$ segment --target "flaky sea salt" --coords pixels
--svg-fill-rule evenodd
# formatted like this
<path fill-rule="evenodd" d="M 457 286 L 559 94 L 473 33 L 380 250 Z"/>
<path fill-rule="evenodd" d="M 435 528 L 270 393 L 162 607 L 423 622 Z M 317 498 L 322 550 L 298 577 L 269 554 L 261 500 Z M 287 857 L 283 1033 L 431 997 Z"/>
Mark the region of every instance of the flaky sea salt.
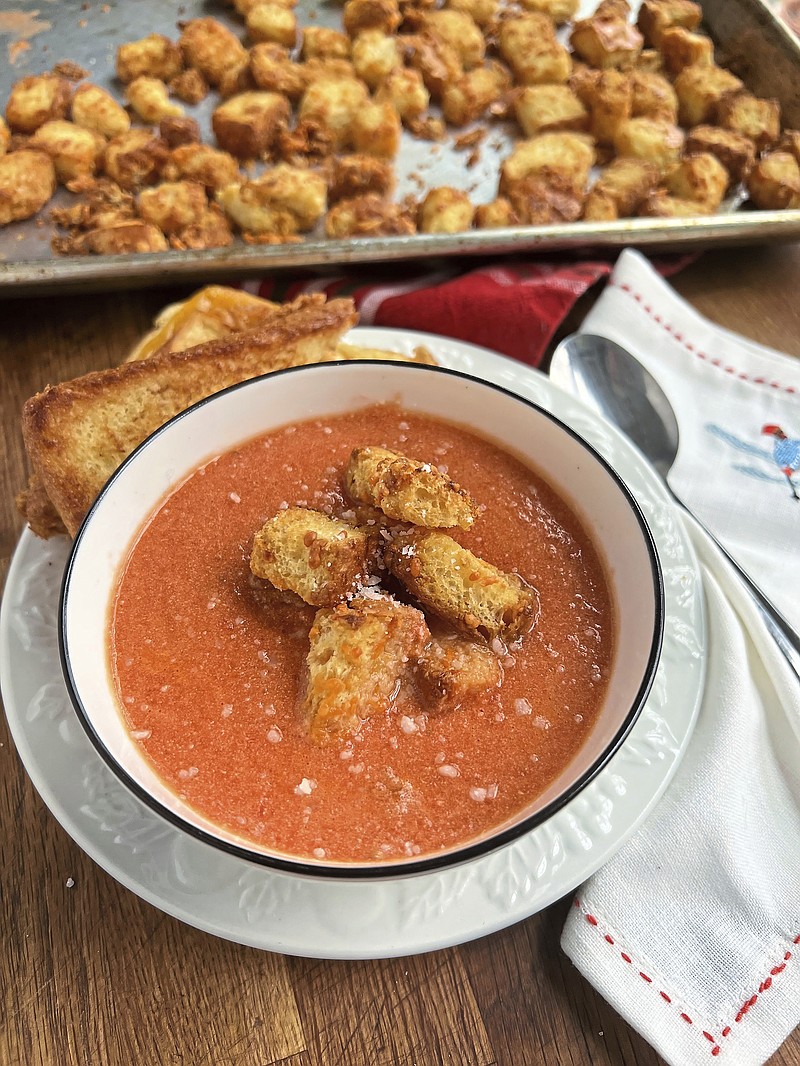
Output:
<path fill-rule="evenodd" d="M 450 778 L 456 778 L 460 776 L 460 772 L 457 766 L 449 764 L 443 764 L 438 767 L 438 771 L 442 776 Z"/>
<path fill-rule="evenodd" d="M 532 707 L 529 701 L 524 698 L 517 698 L 514 702 L 515 711 L 517 715 L 524 716 L 528 716 L 532 714 Z"/>
<path fill-rule="evenodd" d="M 314 848 L 312 853 L 315 858 L 320 859 L 324 859 L 326 856 L 326 852 L 324 848 L 318 847 Z"/>
<path fill-rule="evenodd" d="M 354 754 L 352 750 L 348 749 L 343 749 L 340 753 L 340 760 L 348 760 L 352 759 Z"/>
<path fill-rule="evenodd" d="M 415 720 L 408 716 L 405 715 L 400 718 L 400 728 L 403 733 L 407 735 L 411 735 L 418 732 L 419 728 Z"/>
<path fill-rule="evenodd" d="M 299 785 L 295 786 L 294 791 L 295 795 L 300 795 L 309 796 L 317 786 L 317 782 L 312 779 L 303 778 Z"/>
<path fill-rule="evenodd" d="M 233 712 L 233 705 L 229 704 L 224 704 L 221 710 L 221 716 L 224 718 L 230 717 Z"/>
<path fill-rule="evenodd" d="M 533 723 L 537 728 L 545 730 L 550 730 L 551 724 L 549 720 L 543 716 L 538 715 L 533 719 Z"/>
<path fill-rule="evenodd" d="M 147 729 L 141 729 L 132 731 L 131 735 L 134 739 L 139 740 L 145 740 L 151 738 L 151 730 Z"/>
<path fill-rule="evenodd" d="M 495 783 L 493 783 L 488 786 L 486 790 L 486 794 L 488 799 L 495 799 L 498 794 L 498 785 Z"/>
<path fill-rule="evenodd" d="M 199 768 L 195 766 L 191 766 L 187 769 L 183 769 L 179 770 L 178 776 L 182 779 L 190 779 L 196 776 L 199 772 Z"/>
<path fill-rule="evenodd" d="M 67 888 L 70 889 L 74 887 L 75 883 L 74 879 L 72 877 L 68 877 L 65 883 Z"/>
<path fill-rule="evenodd" d="M 276 744 L 281 742 L 283 738 L 283 734 L 279 727 L 273 725 L 268 731 L 266 735 L 267 740 L 271 743 Z"/>
<path fill-rule="evenodd" d="M 487 792 L 486 788 L 472 786 L 470 789 L 469 794 L 471 799 L 476 802 L 481 803 L 485 801 L 487 796 Z"/>
<path fill-rule="evenodd" d="M 241 504 L 241 498 L 238 493 L 234 492 L 229 492 L 229 498 L 233 503 L 237 504 Z"/>

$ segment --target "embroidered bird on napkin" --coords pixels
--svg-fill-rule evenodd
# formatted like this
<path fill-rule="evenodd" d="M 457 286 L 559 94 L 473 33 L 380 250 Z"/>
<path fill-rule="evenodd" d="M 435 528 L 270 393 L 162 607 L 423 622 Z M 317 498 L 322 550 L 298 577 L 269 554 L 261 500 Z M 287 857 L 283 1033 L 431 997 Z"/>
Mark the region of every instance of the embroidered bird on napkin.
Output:
<path fill-rule="evenodd" d="M 762 434 L 770 435 L 774 437 L 773 458 L 787 479 L 793 496 L 795 500 L 800 500 L 792 475 L 800 469 L 800 439 L 790 439 L 780 426 L 773 424 L 767 424 L 762 427 Z"/>

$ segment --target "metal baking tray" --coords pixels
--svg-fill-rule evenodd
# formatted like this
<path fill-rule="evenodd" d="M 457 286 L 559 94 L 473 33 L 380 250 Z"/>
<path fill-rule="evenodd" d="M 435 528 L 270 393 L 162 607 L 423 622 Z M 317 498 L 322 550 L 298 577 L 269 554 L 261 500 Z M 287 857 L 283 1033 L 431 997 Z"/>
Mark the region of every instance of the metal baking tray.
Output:
<path fill-rule="evenodd" d="M 49 209 L 72 198 L 62 188 L 38 218 L 0 228 L 0 295 L 20 295 L 51 290 L 120 288 L 236 276 L 256 276 L 282 269 L 331 270 L 345 264 L 520 253 L 579 252 L 634 246 L 670 250 L 800 239 L 800 210 L 774 211 L 735 210 L 735 203 L 716 216 L 685 220 L 632 219 L 603 223 L 586 222 L 445 234 L 330 240 L 314 235 L 300 244 L 249 246 L 238 238 L 229 248 L 203 251 L 172 251 L 143 255 L 74 257 L 54 256 L 49 244 L 56 230 L 49 218 Z M 0 98 L 3 107 L 14 82 L 25 75 L 48 70 L 61 59 L 75 60 L 90 71 L 91 80 L 121 97 L 121 87 L 114 77 L 116 47 L 155 31 L 176 39 L 178 20 L 211 15 L 242 33 L 244 27 L 229 7 L 216 0 L 45 0 L 24 0 L 19 8 L 0 10 Z M 731 68 L 757 94 L 780 99 L 784 126 L 800 129 L 800 42 L 761 0 L 703 0 L 705 27 L 716 43 L 718 61 Z M 495 197 L 499 163 L 508 153 L 514 138 L 508 125 L 497 124 L 482 143 L 478 163 L 467 168 L 468 151 L 455 149 L 452 136 L 440 144 L 419 141 L 404 133 L 397 165 L 397 198 L 445 183 L 467 190 L 476 204 Z M 299 0 L 298 23 L 341 27 L 341 5 L 334 0 Z M 210 113 L 218 98 L 212 92 L 203 104 L 185 109 L 200 122 L 204 140 L 210 141 Z M 596 6 L 595 0 L 584 0 L 580 14 L 589 14 Z"/>

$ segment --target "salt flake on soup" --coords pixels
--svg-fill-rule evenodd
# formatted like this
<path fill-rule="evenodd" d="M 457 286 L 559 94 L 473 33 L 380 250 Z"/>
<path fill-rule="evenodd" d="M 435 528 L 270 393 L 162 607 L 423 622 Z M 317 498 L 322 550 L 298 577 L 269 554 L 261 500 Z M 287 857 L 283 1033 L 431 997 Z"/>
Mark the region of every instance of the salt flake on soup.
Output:
<path fill-rule="evenodd" d="M 534 470 L 498 446 L 459 427 L 386 404 L 284 427 L 237 447 L 198 469 L 150 516 L 122 566 L 115 593 L 109 653 L 120 708 L 134 739 L 166 784 L 210 821 L 268 851 L 335 862 L 382 861 L 440 852 L 483 836 L 524 809 L 560 774 L 589 736 L 603 701 L 614 645 L 614 618 L 608 583 L 591 540 L 568 505 Z"/>

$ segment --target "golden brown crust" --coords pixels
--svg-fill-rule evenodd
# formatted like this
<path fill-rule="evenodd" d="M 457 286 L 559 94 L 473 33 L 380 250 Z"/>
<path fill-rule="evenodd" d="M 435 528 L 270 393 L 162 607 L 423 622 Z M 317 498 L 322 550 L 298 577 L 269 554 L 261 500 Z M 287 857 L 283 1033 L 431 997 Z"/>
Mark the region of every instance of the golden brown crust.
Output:
<path fill-rule="evenodd" d="M 212 115 L 212 125 L 217 142 L 223 150 L 240 159 L 256 159 L 266 157 L 275 145 L 279 130 L 289 121 L 290 107 L 286 98 L 276 93 L 253 91 L 233 96 L 215 109 Z"/>
<path fill-rule="evenodd" d="M 390 194 L 394 185 L 394 173 L 390 165 L 373 157 L 359 154 L 354 154 L 332 158 L 325 171 L 328 184 L 328 202 L 332 204 L 341 200 L 371 193 L 384 197 Z"/>
<path fill-rule="evenodd" d="M 402 206 L 388 201 L 375 194 L 370 193 L 365 195 L 341 200 L 331 207 L 326 216 L 325 227 L 327 237 L 340 238 L 354 236 L 407 235 L 416 232 L 416 225 Z"/>
<path fill-rule="evenodd" d="M 179 74 L 183 66 L 183 57 L 179 46 L 163 35 L 152 34 L 142 39 L 120 45 L 117 52 L 117 76 L 121 81 L 128 83 L 141 76 L 148 76 L 168 81 Z"/>
<path fill-rule="evenodd" d="M 755 149 L 752 141 L 742 135 L 710 125 L 700 125 L 689 131 L 685 145 L 685 151 L 687 155 L 703 152 L 712 154 L 722 163 L 736 181 L 743 180 L 755 162 Z"/>
<path fill-rule="evenodd" d="M 0 226 L 31 217 L 49 201 L 56 189 L 56 172 L 50 156 L 43 151 L 30 149 L 21 149 L 0 156 Z"/>
<path fill-rule="evenodd" d="M 34 474 L 30 477 L 27 487 L 18 493 L 15 500 L 16 507 L 28 524 L 34 534 L 41 538 L 46 539 L 57 535 L 66 534 L 66 528 L 59 515 L 48 496 L 40 478 Z"/>
<path fill-rule="evenodd" d="M 72 88 L 67 79 L 54 74 L 33 75 L 20 79 L 12 88 L 6 107 L 6 119 L 11 130 L 18 133 L 32 133 L 47 121 L 65 118 L 69 110 Z"/>
<path fill-rule="evenodd" d="M 323 301 L 308 297 L 281 308 L 263 327 L 181 352 L 170 353 L 87 375 L 46 389 L 26 402 L 23 414 L 23 436 L 31 463 L 70 533 L 74 533 L 108 477 L 137 444 L 172 416 L 206 396 L 239 381 L 291 365 L 313 361 L 332 348 L 357 319 L 351 300 Z"/>

